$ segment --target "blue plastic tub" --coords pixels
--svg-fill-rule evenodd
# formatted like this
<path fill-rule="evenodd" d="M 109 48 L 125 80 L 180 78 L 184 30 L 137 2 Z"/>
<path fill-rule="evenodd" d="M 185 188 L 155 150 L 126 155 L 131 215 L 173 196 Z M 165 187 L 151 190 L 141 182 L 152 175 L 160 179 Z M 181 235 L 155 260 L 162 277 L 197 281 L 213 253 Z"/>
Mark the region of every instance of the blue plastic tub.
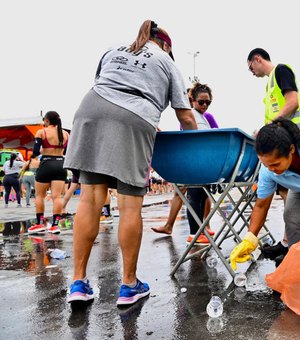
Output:
<path fill-rule="evenodd" d="M 180 184 L 198 184 L 225 183 L 230 180 L 242 149 L 243 141 L 247 141 L 244 155 L 235 182 L 246 182 L 252 175 L 258 163 L 258 159 L 254 147 L 254 139 L 250 136 L 241 130 L 236 128 L 226 128 L 222 129 L 158 132 L 156 138 L 152 162 L 152 167 L 168 182 Z"/>

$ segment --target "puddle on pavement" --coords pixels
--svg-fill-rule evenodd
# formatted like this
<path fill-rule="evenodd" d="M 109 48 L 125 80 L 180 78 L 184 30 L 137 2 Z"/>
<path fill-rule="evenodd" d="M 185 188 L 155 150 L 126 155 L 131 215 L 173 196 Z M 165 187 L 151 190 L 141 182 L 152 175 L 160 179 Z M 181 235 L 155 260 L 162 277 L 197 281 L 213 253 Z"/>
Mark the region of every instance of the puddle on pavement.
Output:
<path fill-rule="evenodd" d="M 56 235 L 48 233 L 40 234 L 28 235 L 28 228 L 30 227 L 35 223 L 35 219 L 20 221 L 0 223 L 0 270 L 21 270 L 33 272 L 35 271 L 35 267 L 34 263 L 42 260 L 45 267 L 50 265 L 56 261 L 51 258 L 49 249 L 62 249 L 64 240 L 61 236 L 72 233 L 74 216 L 68 216 L 60 221 L 59 227 L 62 233 Z M 117 220 L 110 224 L 99 224 L 99 233 L 109 233 L 112 231 Z M 51 226 L 52 219 L 46 219 L 47 227 Z M 41 260 L 41 254 L 44 254 L 44 258 Z"/>
<path fill-rule="evenodd" d="M 46 233 L 44 234 L 28 235 L 28 228 L 34 224 L 35 220 L 30 220 L 0 223 L 0 270 L 22 270 L 28 272 L 38 273 L 42 267 L 47 269 L 47 266 L 55 265 L 55 260 L 50 255 L 52 249 L 63 249 L 63 240 L 60 236 L 72 230 L 73 222 L 73 218 L 71 217 L 61 221 L 60 224 L 61 234 L 57 235 Z"/>

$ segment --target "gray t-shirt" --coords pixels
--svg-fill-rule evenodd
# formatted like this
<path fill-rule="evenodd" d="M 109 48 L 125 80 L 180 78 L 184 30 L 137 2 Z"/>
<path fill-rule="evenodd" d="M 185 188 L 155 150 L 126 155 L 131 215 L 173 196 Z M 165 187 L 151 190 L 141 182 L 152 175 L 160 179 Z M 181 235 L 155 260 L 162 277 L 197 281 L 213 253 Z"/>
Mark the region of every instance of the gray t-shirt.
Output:
<path fill-rule="evenodd" d="M 129 45 L 120 45 L 114 48 L 109 49 L 100 61 L 101 65 L 100 74 L 96 77 L 93 89 L 101 96 L 107 100 L 128 110 L 136 114 L 148 122 L 155 128 L 159 125 L 161 112 L 171 103 L 172 108 L 181 109 L 190 109 L 190 106 L 184 82 L 182 76 L 169 55 L 153 42 L 148 41 L 140 51 L 133 53 L 128 51 Z"/>

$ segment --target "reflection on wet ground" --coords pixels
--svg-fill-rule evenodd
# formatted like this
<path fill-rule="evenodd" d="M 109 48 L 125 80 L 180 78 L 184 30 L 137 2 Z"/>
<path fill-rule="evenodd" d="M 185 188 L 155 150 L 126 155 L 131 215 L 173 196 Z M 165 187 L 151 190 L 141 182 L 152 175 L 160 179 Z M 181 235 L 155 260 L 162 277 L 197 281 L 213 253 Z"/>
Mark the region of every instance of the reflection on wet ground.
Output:
<path fill-rule="evenodd" d="M 28 228 L 36 222 L 33 220 L 28 220 L 16 222 L 8 222 L 0 224 L 0 270 L 22 270 L 30 272 L 38 272 L 41 265 L 45 266 L 51 263 L 50 251 L 54 249 L 60 249 L 63 243 L 61 236 L 72 232 L 73 217 L 70 218 L 62 220 L 60 226 L 61 232 L 60 236 L 48 233 L 42 234 L 28 235 Z"/>
<path fill-rule="evenodd" d="M 100 225 L 99 234 L 94 245 L 88 271 L 88 275 L 96 295 L 95 301 L 85 309 L 72 311 L 66 301 L 67 292 L 72 276 L 73 249 L 72 234 L 73 216 L 61 224 L 61 235 L 27 235 L 27 229 L 35 221 L 9 222 L 0 225 L 0 254 L 1 328 L 1 338 L 6 339 L 20 338 L 27 339 L 151 339 L 295 339 L 299 337 L 300 317 L 285 308 L 278 295 L 266 288 L 264 280 L 265 274 L 273 271 L 275 267 L 272 261 L 261 258 L 247 272 L 247 288 L 236 287 L 220 260 L 215 268 L 209 268 L 203 258 L 196 257 L 181 266 L 173 278 L 168 275 L 186 247 L 185 241 L 188 233 L 188 226 L 185 207 L 179 212 L 172 236 L 160 235 L 153 232 L 150 227 L 165 225 L 170 207 L 170 202 L 166 201 L 164 204 L 143 208 L 144 233 L 138 269 L 138 277 L 150 283 L 151 293 L 149 297 L 128 308 L 117 308 L 115 304 L 121 282 L 121 265 L 122 261 L 117 241 L 118 221 L 117 211 L 112 225 Z M 220 318 L 209 318 L 206 312 L 206 306 L 212 295 L 220 295 L 224 306 L 224 312 Z M 65 252 L 66 257 L 57 260 L 50 256 L 54 248 Z M 276 225 L 280 222 L 280 209 L 274 207 L 274 216 L 269 219 Z M 220 216 L 216 214 L 211 224 L 215 231 L 221 223 Z M 230 251 L 232 244 L 230 239 L 224 246 L 224 251 Z"/>

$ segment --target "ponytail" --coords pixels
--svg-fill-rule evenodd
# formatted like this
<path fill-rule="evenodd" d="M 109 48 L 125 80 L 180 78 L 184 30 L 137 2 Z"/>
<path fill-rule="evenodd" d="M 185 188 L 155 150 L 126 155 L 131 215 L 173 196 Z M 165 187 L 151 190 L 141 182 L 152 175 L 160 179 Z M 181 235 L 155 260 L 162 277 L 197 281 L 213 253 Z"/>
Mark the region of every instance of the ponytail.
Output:
<path fill-rule="evenodd" d="M 17 158 L 17 154 L 13 153 L 12 153 L 10 157 L 10 168 L 12 168 L 14 160 Z"/>
<path fill-rule="evenodd" d="M 62 147 L 63 145 L 63 133 L 61 121 L 60 117 L 58 113 L 54 111 L 49 111 L 45 114 L 44 119 L 48 119 L 51 125 L 57 126 L 57 130 L 59 143 L 58 146 Z"/>
<path fill-rule="evenodd" d="M 61 119 L 59 118 L 58 117 L 57 128 L 58 136 L 59 144 L 58 144 L 61 148 L 63 145 L 63 132 L 61 123 Z"/>
<path fill-rule="evenodd" d="M 151 35 L 151 28 L 153 29 L 156 29 L 157 25 L 153 22 L 150 20 L 146 20 L 141 26 L 139 30 L 138 35 L 134 42 L 131 44 L 130 49 L 131 52 L 136 52 L 142 48 L 150 39 Z M 154 28 L 154 25 L 156 25 L 156 27 Z"/>
<path fill-rule="evenodd" d="M 163 29 L 158 27 L 158 26 L 155 22 L 150 20 L 145 20 L 147 21 L 144 21 L 139 30 L 138 36 L 135 40 L 131 45 L 129 49 L 131 52 L 135 53 L 144 47 L 145 44 L 150 40 L 155 41 L 162 49 L 165 42 L 168 44 L 171 49 L 172 45 L 172 42 L 170 37 L 167 32 Z M 174 60 L 174 58 L 171 50 L 169 53 L 170 57 Z"/>

